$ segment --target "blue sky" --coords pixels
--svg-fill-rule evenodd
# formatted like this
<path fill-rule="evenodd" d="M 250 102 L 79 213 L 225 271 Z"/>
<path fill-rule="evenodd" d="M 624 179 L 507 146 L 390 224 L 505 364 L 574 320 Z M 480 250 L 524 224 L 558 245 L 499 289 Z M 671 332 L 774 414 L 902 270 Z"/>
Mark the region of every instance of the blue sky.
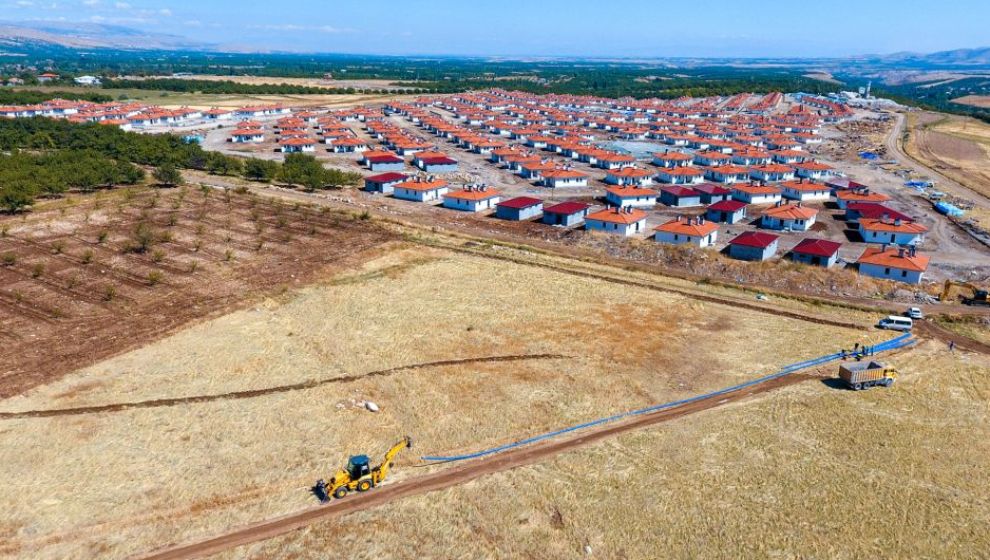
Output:
<path fill-rule="evenodd" d="M 0 20 L 46 20 L 116 24 L 179 35 L 242 50 L 273 50 L 385 54 L 419 54 L 619 57 L 832 56 L 909 50 L 923 52 L 990 45 L 990 1 L 846 0 L 795 2 L 740 0 L 503 0 L 485 3 L 468 0 L 296 0 L 285 2 L 231 0 L 0 0 Z"/>

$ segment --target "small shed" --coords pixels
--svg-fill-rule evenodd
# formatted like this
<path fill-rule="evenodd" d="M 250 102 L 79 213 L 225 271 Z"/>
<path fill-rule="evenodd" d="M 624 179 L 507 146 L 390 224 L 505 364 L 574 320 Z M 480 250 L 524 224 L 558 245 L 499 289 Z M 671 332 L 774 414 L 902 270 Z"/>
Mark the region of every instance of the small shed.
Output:
<path fill-rule="evenodd" d="M 501 202 L 496 205 L 496 215 L 498 218 L 515 221 L 529 220 L 538 217 L 543 211 L 543 201 L 537 198 L 521 196 L 517 197 Z"/>
<path fill-rule="evenodd" d="M 564 202 L 544 208 L 542 221 L 547 224 L 552 225 L 559 225 L 567 227 L 578 225 L 584 221 L 589 212 L 590 205 L 579 202 Z"/>
<path fill-rule="evenodd" d="M 796 262 L 829 268 L 836 263 L 838 256 L 838 252 L 841 247 L 840 243 L 822 239 L 812 238 L 808 238 L 803 240 L 794 247 L 791 252 L 791 259 Z"/>
<path fill-rule="evenodd" d="M 778 247 L 779 237 L 770 233 L 748 231 L 741 234 L 729 242 L 729 255 L 733 258 L 750 261 L 764 261 L 770 259 L 776 254 Z"/>
<path fill-rule="evenodd" d="M 729 224 L 735 224 L 745 219 L 747 214 L 747 204 L 737 200 L 722 200 L 711 205 L 707 208 L 706 215 L 707 219 L 714 222 L 721 222 Z"/>

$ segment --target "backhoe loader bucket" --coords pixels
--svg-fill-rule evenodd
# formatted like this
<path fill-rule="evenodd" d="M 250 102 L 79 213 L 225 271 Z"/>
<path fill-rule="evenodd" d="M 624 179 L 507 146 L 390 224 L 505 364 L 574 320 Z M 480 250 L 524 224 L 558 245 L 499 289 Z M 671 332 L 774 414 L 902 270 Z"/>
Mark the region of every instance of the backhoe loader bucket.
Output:
<path fill-rule="evenodd" d="M 319 479 L 316 483 L 311 489 L 312 493 L 323 503 L 330 501 L 330 497 L 327 491 L 327 484 L 323 479 Z"/>

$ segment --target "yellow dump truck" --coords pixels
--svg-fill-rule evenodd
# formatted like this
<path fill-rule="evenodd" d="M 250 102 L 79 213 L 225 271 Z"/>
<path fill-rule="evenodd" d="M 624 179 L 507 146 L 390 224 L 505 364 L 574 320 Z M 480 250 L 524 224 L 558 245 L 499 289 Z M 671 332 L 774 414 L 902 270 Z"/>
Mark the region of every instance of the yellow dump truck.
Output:
<path fill-rule="evenodd" d="M 874 361 L 847 362 L 840 366 L 839 376 L 852 390 L 860 390 L 878 386 L 890 387 L 895 381 L 898 375 L 895 369 L 879 362 Z"/>

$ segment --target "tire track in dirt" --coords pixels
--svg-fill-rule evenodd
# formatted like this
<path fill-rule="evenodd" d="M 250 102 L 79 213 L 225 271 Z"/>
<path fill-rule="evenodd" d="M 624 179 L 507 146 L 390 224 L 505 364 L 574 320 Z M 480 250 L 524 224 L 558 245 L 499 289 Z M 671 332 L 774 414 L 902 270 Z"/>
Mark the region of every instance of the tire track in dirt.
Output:
<path fill-rule="evenodd" d="M 792 374 L 735 392 L 712 397 L 677 407 L 639 416 L 627 421 L 580 434 L 515 449 L 482 459 L 465 462 L 457 466 L 387 485 L 364 494 L 360 494 L 290 514 L 242 527 L 219 536 L 196 542 L 175 546 L 132 558 L 144 560 L 185 560 L 213 555 L 236 547 L 273 538 L 324 520 L 380 506 L 399 499 L 431 492 L 466 483 L 490 474 L 533 464 L 558 454 L 627 432 L 670 421 L 812 379 L 821 379 L 825 374 L 822 369 L 817 376 L 810 372 Z"/>
<path fill-rule="evenodd" d="M 951 331 L 931 321 L 925 320 L 914 322 L 915 327 L 914 331 L 916 335 L 922 336 L 948 344 L 950 342 L 960 349 L 980 353 L 986 355 L 990 355 L 990 345 Z"/>
<path fill-rule="evenodd" d="M 146 400 L 127 403 L 116 403 L 68 408 L 11 412 L 0 412 L 0 420 L 70 416 L 123 411 L 133 409 L 168 407 L 228 400 L 240 400 L 310 389 L 326 385 L 352 382 L 367 378 L 389 376 L 396 373 L 434 367 L 486 363 L 499 363 L 537 360 L 570 359 L 574 357 L 557 354 L 524 354 L 443 360 L 402 366 L 359 374 L 330 378 L 316 379 L 293 384 L 216 394 Z"/>

